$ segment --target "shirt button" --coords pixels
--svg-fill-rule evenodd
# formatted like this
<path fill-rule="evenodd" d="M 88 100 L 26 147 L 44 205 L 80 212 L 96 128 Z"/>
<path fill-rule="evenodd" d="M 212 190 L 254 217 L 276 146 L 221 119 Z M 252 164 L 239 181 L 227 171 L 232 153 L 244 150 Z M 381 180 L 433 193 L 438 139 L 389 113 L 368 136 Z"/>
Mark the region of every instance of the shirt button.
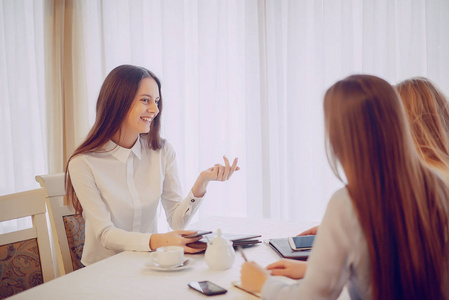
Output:
<path fill-rule="evenodd" d="M 195 199 L 191 199 L 192 204 L 194 201 L 195 203 Z"/>

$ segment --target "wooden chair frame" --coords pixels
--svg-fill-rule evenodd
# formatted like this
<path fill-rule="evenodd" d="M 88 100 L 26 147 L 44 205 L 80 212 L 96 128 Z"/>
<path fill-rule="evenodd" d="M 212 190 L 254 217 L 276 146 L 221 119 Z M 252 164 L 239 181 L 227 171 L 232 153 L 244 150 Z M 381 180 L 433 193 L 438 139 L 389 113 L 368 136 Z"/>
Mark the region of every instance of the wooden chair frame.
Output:
<path fill-rule="evenodd" d="M 46 190 L 47 196 L 47 204 L 55 245 L 57 257 L 59 274 L 60 276 L 72 272 L 73 268 L 68 239 L 64 224 L 63 217 L 76 214 L 72 206 L 64 205 L 65 185 L 64 180 L 65 176 L 64 172 L 51 175 L 41 175 L 35 177 L 36 181 Z"/>
<path fill-rule="evenodd" d="M 32 219 L 32 228 L 28 228 L 12 232 L 6 233 L 0 235 L 0 246 L 36 238 L 38 243 L 40 260 L 43 279 L 43 283 L 55 278 L 54 273 L 50 242 L 46 216 L 46 207 L 45 203 L 46 195 L 44 188 L 0 196 L 0 222 L 12 220 L 30 216 Z"/>

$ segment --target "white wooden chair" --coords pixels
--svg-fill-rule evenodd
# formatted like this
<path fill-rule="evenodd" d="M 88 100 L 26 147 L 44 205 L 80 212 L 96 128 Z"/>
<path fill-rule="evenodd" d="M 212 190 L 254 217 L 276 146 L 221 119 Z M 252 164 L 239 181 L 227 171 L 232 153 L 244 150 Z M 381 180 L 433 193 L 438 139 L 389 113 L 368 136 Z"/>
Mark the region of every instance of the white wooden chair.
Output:
<path fill-rule="evenodd" d="M 47 281 L 54 279 L 54 273 L 49 236 L 46 217 L 45 190 L 42 188 L 0 196 L 0 222 L 8 221 L 25 217 L 31 217 L 32 221 L 32 227 L 20 230 L 0 234 L 0 298 L 8 297 Z"/>
<path fill-rule="evenodd" d="M 46 190 L 47 196 L 47 204 L 55 245 L 57 257 L 59 274 L 61 276 L 83 267 L 81 260 L 82 251 L 84 244 L 84 220 L 82 216 L 76 215 L 73 207 L 64 205 L 65 186 L 64 173 L 49 175 L 41 175 L 35 177 L 36 181 Z"/>

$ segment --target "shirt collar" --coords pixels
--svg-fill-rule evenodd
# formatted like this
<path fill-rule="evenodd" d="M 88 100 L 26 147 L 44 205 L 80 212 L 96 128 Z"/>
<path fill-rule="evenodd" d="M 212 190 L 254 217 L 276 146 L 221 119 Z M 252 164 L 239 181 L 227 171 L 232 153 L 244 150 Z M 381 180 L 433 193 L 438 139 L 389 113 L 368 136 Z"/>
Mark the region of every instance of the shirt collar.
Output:
<path fill-rule="evenodd" d="M 141 155 L 142 149 L 140 148 L 142 148 L 140 136 L 139 134 L 136 142 L 132 148 L 131 149 L 132 151 L 136 156 L 137 157 L 141 160 Z"/>
<path fill-rule="evenodd" d="M 115 143 L 111 140 L 106 143 L 104 147 L 105 151 L 109 152 L 110 154 L 119 160 L 124 163 L 126 163 L 127 159 L 132 152 L 137 158 L 141 159 L 141 151 L 142 153 L 141 147 L 142 147 L 140 139 L 140 135 L 139 135 L 137 140 L 132 148 L 128 149 L 120 146 Z"/>

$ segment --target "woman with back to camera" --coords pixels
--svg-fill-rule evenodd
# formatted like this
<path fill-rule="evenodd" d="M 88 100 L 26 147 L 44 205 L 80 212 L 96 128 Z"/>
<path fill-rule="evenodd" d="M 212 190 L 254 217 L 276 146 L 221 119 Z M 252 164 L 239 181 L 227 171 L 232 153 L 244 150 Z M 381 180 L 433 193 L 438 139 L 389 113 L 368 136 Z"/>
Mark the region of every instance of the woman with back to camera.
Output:
<path fill-rule="evenodd" d="M 225 166 L 218 164 L 200 173 L 189 194 L 183 200 L 180 181 L 177 168 L 175 151 L 171 145 L 160 137 L 162 104 L 161 85 L 159 79 L 150 71 L 141 67 L 129 65 L 121 65 L 111 71 L 102 85 L 97 102 L 95 123 L 86 139 L 75 151 L 68 161 L 66 172 L 66 185 L 68 199 L 73 205 L 77 213 L 82 213 L 85 218 L 85 241 L 82 258 L 83 265 L 89 265 L 124 250 L 147 251 L 163 246 L 172 245 L 184 247 L 185 252 L 191 253 L 202 251 L 185 245 L 202 237 L 188 238 L 182 237 L 196 232 L 181 230 L 186 225 L 199 207 L 210 181 L 224 181 L 229 179 L 238 168 L 236 158 L 231 166 L 228 159 L 224 157 Z M 164 208 L 169 225 L 176 230 L 168 233 L 157 233 L 157 218 L 156 214 L 159 200 Z"/>
<path fill-rule="evenodd" d="M 448 277 L 449 233 L 448 209 L 449 190 L 442 178 L 421 159 L 414 145 L 402 103 L 395 89 L 385 81 L 377 77 L 368 75 L 354 75 L 337 82 L 325 93 L 324 102 L 326 137 L 329 162 L 338 178 L 346 178 L 346 186 L 335 193 L 331 198 L 307 263 L 298 261 L 284 260 L 267 266 L 267 270 L 252 262 L 242 264 L 241 279 L 243 287 L 255 291 L 262 291 L 263 299 L 336 299 L 347 284 L 351 299 L 449 299 Z M 274 276 L 270 276 L 269 270 L 297 279 L 304 277 L 302 281 L 292 285 L 286 284 Z"/>
<path fill-rule="evenodd" d="M 408 118 L 414 143 L 420 155 L 428 165 L 436 169 L 449 185 L 449 104 L 448 99 L 429 79 L 422 77 L 415 77 L 403 81 L 396 85 L 396 88 L 404 105 L 406 114 Z M 301 233 L 300 235 L 316 234 L 318 229 L 318 225 Z"/>

